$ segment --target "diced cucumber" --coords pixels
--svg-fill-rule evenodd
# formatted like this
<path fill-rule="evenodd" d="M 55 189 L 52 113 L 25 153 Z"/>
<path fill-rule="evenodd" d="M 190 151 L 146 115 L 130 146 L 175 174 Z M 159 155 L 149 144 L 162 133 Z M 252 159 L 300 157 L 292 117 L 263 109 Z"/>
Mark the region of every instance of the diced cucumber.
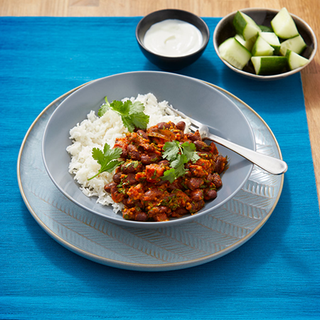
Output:
<path fill-rule="evenodd" d="M 260 29 L 253 19 L 244 13 L 239 11 L 237 11 L 235 15 L 233 20 L 233 24 L 235 28 L 237 34 L 239 34 L 246 40 L 248 40 L 257 35 L 260 30 Z"/>
<path fill-rule="evenodd" d="M 304 40 L 301 36 L 302 35 L 299 35 L 295 37 L 287 40 L 281 43 L 280 49 L 280 53 L 284 56 L 286 55 L 286 51 L 289 50 L 290 50 L 298 54 L 299 54 L 306 48 L 306 44 Z"/>
<path fill-rule="evenodd" d="M 255 56 L 272 56 L 273 54 L 274 48 L 263 38 L 259 35 L 252 49 L 252 55 Z"/>
<path fill-rule="evenodd" d="M 286 55 L 288 62 L 289 69 L 292 70 L 305 66 L 309 61 L 307 58 L 305 58 L 298 54 L 290 50 L 287 50 Z"/>
<path fill-rule="evenodd" d="M 220 45 L 218 49 L 221 57 L 223 59 L 235 67 L 241 70 L 243 69 L 243 68 L 251 58 L 251 53 L 233 37 L 226 40 Z"/>
<path fill-rule="evenodd" d="M 259 57 L 255 56 L 257 57 L 252 57 L 251 60 L 255 70 L 256 75 L 268 75 L 275 74 L 283 72 L 287 70 L 287 58 L 282 56 L 267 56 Z"/>
<path fill-rule="evenodd" d="M 280 48 L 280 41 L 277 35 L 273 32 L 260 32 L 260 34 L 259 35 L 265 40 L 274 48 L 274 53 L 272 54 L 276 55 L 279 54 Z"/>
<path fill-rule="evenodd" d="M 271 25 L 273 29 L 275 34 L 279 37 L 283 39 L 288 39 L 296 36 L 299 34 L 297 28 L 293 19 L 285 7 L 283 7 L 271 21 Z"/>
<path fill-rule="evenodd" d="M 256 37 L 252 37 L 251 39 L 247 40 L 244 39 L 241 35 L 237 34 L 236 33 L 235 38 L 240 44 L 241 44 L 248 50 L 251 52 L 253 46 L 256 40 Z"/>
<path fill-rule="evenodd" d="M 241 70 L 251 61 L 248 66 L 253 65 L 256 75 L 268 75 L 277 74 L 296 69 L 304 66 L 310 61 L 299 54 L 306 48 L 306 43 L 299 33 L 296 25 L 293 19 L 284 6 L 275 16 L 271 21 L 271 27 L 259 25 L 249 16 L 241 11 L 237 11 L 233 19 L 233 23 L 236 33 L 234 37 L 228 39 L 221 44 L 218 49 L 221 58 L 233 66 Z"/>

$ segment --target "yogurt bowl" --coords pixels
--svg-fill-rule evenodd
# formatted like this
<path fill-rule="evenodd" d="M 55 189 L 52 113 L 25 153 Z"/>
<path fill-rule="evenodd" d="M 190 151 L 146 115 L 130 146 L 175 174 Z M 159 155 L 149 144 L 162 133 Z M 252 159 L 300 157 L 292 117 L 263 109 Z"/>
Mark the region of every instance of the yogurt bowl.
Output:
<path fill-rule="evenodd" d="M 142 52 L 148 60 L 160 68 L 167 71 L 173 71 L 181 69 L 195 62 L 203 53 L 208 43 L 210 36 L 209 28 L 201 18 L 189 12 L 175 9 L 167 9 L 153 12 L 144 17 L 138 24 L 136 30 L 136 38 L 139 46 Z"/>

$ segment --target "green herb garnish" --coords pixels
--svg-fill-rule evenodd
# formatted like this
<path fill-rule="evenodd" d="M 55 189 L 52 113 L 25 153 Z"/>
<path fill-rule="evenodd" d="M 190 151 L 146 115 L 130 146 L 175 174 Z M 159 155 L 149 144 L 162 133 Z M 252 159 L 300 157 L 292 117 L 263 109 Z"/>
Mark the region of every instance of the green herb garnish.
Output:
<path fill-rule="evenodd" d="M 145 108 L 143 104 L 137 101 L 133 103 L 129 100 L 124 102 L 116 100 L 109 104 L 107 97 L 105 97 L 105 103 L 100 108 L 98 112 L 98 116 L 101 117 L 109 108 L 118 113 L 121 117 L 122 121 L 124 125 L 129 131 L 129 132 L 133 132 L 135 128 L 139 128 L 145 130 L 149 121 L 149 116 L 143 112 Z"/>
<path fill-rule="evenodd" d="M 163 148 L 164 152 L 163 153 L 163 158 L 166 158 L 170 163 L 171 169 L 165 171 L 161 179 L 167 180 L 171 183 L 176 179 L 181 176 L 183 176 L 186 172 L 184 165 L 189 161 L 196 162 L 200 158 L 196 152 L 196 147 L 193 143 L 185 142 L 182 144 L 175 140 L 176 141 L 166 142 Z"/>
<path fill-rule="evenodd" d="M 107 172 L 111 172 L 124 161 L 118 161 L 118 159 L 122 153 L 122 149 L 118 147 L 117 148 L 113 148 L 111 149 L 107 142 L 104 146 L 103 152 L 101 149 L 97 148 L 93 148 L 92 152 L 92 156 L 101 166 L 101 167 L 98 173 L 92 177 L 87 180 L 90 180 L 97 176 L 101 173 L 106 171 Z"/>

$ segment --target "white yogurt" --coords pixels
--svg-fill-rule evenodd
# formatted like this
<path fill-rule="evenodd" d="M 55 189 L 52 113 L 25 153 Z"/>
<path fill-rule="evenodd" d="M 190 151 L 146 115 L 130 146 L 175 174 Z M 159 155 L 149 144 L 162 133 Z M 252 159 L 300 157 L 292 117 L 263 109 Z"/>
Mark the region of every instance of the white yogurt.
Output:
<path fill-rule="evenodd" d="M 155 53 L 164 56 L 171 57 L 175 57 L 188 55 L 197 51 L 201 46 L 203 41 L 201 31 L 193 25 L 184 21 L 175 19 L 168 19 L 157 23 L 151 26 L 146 33 L 143 41 L 146 48 Z"/>

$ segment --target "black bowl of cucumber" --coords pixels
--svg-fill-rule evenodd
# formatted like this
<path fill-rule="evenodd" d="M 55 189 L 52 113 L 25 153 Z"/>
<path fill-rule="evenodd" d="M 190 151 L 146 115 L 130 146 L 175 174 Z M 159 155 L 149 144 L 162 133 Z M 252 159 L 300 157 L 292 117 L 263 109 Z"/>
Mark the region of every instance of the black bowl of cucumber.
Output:
<path fill-rule="evenodd" d="M 262 80 L 277 80 L 299 72 L 309 64 L 313 59 L 316 53 L 317 47 L 317 40 L 313 31 L 309 25 L 300 18 L 288 12 L 286 8 L 279 10 L 259 8 L 252 8 L 248 9 L 244 9 L 231 13 L 225 17 L 218 23 L 213 36 L 213 42 L 216 53 L 225 65 L 234 71 L 247 77 Z"/>

